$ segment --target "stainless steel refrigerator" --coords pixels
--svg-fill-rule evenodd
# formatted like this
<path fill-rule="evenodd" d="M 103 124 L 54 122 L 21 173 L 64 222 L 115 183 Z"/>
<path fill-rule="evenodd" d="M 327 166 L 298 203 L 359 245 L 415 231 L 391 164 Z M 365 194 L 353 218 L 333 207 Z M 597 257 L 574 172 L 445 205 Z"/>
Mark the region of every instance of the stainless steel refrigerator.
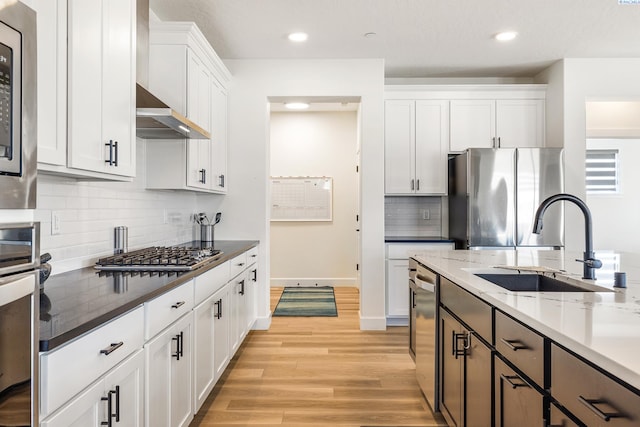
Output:
<path fill-rule="evenodd" d="M 449 159 L 449 235 L 455 242 L 457 249 L 538 247 L 559 248 L 564 246 L 564 213 L 562 204 L 555 204 L 545 213 L 543 234 L 532 234 L 534 216 L 537 208 L 544 199 L 551 195 L 564 192 L 564 150 L 557 148 L 546 148 L 488 149 L 473 148 Z"/>

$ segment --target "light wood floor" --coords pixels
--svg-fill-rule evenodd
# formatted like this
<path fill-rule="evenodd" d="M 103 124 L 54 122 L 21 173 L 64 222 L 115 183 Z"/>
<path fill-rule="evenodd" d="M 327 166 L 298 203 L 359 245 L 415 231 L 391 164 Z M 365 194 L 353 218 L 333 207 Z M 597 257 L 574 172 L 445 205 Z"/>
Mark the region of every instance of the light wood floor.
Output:
<path fill-rule="evenodd" d="M 359 294 L 356 288 L 336 287 L 335 291 L 338 313 L 336 318 L 273 317 L 269 331 L 251 331 L 208 399 L 195 417 L 191 426 L 261 425 L 266 426 L 440 426 L 432 417 L 421 395 L 415 377 L 415 366 L 407 352 L 408 331 L 406 327 L 394 327 L 384 331 L 360 331 L 358 317 Z M 283 288 L 271 288 L 271 306 L 273 311 Z"/>

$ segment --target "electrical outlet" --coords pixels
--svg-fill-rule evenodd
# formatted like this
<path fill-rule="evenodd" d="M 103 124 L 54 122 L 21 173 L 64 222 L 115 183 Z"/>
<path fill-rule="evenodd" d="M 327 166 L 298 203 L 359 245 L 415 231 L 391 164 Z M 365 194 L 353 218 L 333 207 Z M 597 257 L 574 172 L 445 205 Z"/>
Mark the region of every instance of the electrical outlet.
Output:
<path fill-rule="evenodd" d="M 51 235 L 56 235 L 60 234 L 60 226 L 61 228 L 60 219 L 60 212 L 58 211 L 52 211 L 51 214 Z"/>
<path fill-rule="evenodd" d="M 422 212 L 422 219 L 425 220 L 429 220 L 430 218 L 430 213 L 429 209 L 424 209 Z"/>
<path fill-rule="evenodd" d="M 168 214 L 167 209 L 164 209 L 163 212 L 163 224 L 168 224 Z"/>

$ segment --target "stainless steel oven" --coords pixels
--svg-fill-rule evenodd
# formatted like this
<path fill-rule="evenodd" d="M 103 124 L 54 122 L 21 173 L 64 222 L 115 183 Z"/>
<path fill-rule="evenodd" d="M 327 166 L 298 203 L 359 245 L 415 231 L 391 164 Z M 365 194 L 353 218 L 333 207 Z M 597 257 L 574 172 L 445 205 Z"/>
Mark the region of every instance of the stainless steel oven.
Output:
<path fill-rule="evenodd" d="M 38 350 L 39 336 L 38 323 L 39 301 L 38 279 L 39 253 L 39 223 L 22 224 L 0 225 L 0 426 L 27 426 L 38 425 Z"/>
<path fill-rule="evenodd" d="M 36 100 L 36 15 L 34 11 L 19 1 L 0 1 L 0 209 L 16 209 L 35 208 L 36 196 L 36 169 L 37 165 L 36 154 L 37 147 Z"/>

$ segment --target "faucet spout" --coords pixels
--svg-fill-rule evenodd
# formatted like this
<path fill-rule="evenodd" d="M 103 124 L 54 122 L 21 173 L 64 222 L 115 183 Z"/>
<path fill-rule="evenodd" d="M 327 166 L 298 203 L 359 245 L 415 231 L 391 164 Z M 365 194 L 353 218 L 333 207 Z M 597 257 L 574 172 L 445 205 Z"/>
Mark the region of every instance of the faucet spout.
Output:
<path fill-rule="evenodd" d="M 593 251 L 592 224 L 591 212 L 585 203 L 579 198 L 570 194 L 561 193 L 549 197 L 541 203 L 536 212 L 534 222 L 533 233 L 538 234 L 542 231 L 543 225 L 542 218 L 547 208 L 554 203 L 561 200 L 571 202 L 578 206 L 584 215 L 585 225 L 585 250 L 583 256 L 583 260 L 576 260 L 583 263 L 583 279 L 595 279 L 595 269 L 602 266 L 601 261 L 597 260 Z"/>

